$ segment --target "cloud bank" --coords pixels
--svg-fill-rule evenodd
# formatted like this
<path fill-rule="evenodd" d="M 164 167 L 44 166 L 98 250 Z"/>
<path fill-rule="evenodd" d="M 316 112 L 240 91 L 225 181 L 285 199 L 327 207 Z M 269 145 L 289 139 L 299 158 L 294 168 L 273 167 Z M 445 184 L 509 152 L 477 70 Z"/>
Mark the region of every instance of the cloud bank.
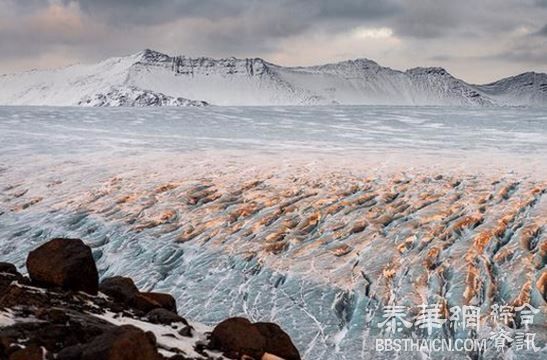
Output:
<path fill-rule="evenodd" d="M 482 82 L 528 70 L 547 71 L 547 0 L 462 0 L 458 1 L 436 0 L 273 0 L 269 1 L 247 0 L 77 0 L 0 0 L 0 73 L 22 70 L 35 67 L 46 68 L 62 66 L 76 62 L 92 62 L 111 56 L 130 54 L 145 48 L 152 48 L 172 54 L 184 54 L 189 56 L 238 57 L 260 57 L 285 65 L 304 65 L 338 61 L 349 58 L 367 57 L 387 66 L 402 69 L 418 66 L 443 66 L 456 75 L 470 82 Z"/>

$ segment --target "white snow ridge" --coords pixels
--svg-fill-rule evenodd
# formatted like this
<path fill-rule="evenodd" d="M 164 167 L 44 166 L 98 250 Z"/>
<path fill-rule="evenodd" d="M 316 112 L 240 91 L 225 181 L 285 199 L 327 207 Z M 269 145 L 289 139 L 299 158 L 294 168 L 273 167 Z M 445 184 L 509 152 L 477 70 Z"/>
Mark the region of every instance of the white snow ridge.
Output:
<path fill-rule="evenodd" d="M 96 106 L 202 106 L 207 104 L 222 105 L 316 105 L 337 104 L 364 105 L 547 105 L 547 73 L 526 73 L 485 85 L 472 85 L 454 77 L 443 68 L 415 68 L 404 72 L 381 66 L 375 62 L 367 59 L 358 59 L 317 66 L 299 67 L 284 67 L 267 62 L 259 58 L 235 59 L 190 58 L 183 56 L 171 56 L 147 49 L 131 56 L 108 59 L 97 64 L 71 66 L 63 69 L 53 70 L 31 71 L 0 76 L 0 105 L 40 105 L 63 106 L 77 105 Z"/>

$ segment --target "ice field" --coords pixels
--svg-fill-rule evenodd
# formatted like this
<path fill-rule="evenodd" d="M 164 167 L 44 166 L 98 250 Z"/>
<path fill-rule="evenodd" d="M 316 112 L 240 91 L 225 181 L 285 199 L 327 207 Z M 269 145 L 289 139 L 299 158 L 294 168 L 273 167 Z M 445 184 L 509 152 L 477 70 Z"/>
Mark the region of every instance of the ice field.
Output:
<path fill-rule="evenodd" d="M 305 359 L 394 358 L 393 353 L 376 353 L 373 339 L 388 336 L 377 324 L 382 323 L 385 305 L 404 305 L 413 308 L 423 303 L 440 303 L 446 308 L 473 304 L 486 315 L 493 304 L 529 304 L 540 310 L 530 331 L 537 334 L 538 352 L 506 350 L 503 356 L 526 359 L 547 357 L 546 337 L 547 237 L 547 112 L 541 108 L 487 108 L 348 106 L 284 107 L 209 107 L 202 108 L 150 109 L 110 108 L 0 107 L 0 260 L 16 263 L 23 272 L 26 254 L 40 243 L 57 236 L 81 238 L 93 248 L 101 276 L 124 275 L 135 279 L 139 288 L 167 291 L 176 296 L 180 313 L 189 319 L 211 325 L 230 315 L 243 315 L 255 320 L 271 320 L 281 325 L 291 336 Z M 482 353 L 398 352 L 398 358 L 500 358 L 500 353 L 493 350 Z M 471 334 L 443 327 L 431 336 L 487 338 L 495 325 L 485 316 L 479 332 Z M 397 336 L 418 337 L 423 333 L 407 330 Z"/>

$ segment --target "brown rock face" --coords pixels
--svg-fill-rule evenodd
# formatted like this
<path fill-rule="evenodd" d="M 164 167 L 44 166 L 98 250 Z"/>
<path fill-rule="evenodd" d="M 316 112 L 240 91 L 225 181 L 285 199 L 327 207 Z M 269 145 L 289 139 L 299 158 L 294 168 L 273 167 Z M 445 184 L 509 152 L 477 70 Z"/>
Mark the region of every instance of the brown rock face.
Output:
<path fill-rule="evenodd" d="M 53 239 L 34 250 L 30 252 L 26 263 L 30 278 L 36 284 L 45 287 L 60 287 L 67 290 L 79 291 L 83 291 L 90 294 L 97 294 L 98 290 L 98 273 L 92 256 L 91 249 L 79 239 Z"/>
<path fill-rule="evenodd" d="M 149 321 L 156 324 L 162 324 L 169 325 L 173 323 L 179 322 L 185 324 L 183 325 L 188 325 L 187 321 L 183 318 L 177 314 L 173 312 L 163 308 L 158 308 L 149 312 L 146 316 Z"/>
<path fill-rule="evenodd" d="M 24 349 L 18 350 L 13 353 L 9 356 L 9 360 L 43 360 L 43 358 L 44 352 L 42 348 L 34 345 L 32 345 Z"/>
<path fill-rule="evenodd" d="M 0 273 L 5 273 L 15 275 L 19 274 L 18 273 L 18 272 L 15 266 L 16 265 L 14 265 L 10 263 L 0 262 Z"/>
<path fill-rule="evenodd" d="M 245 318 L 235 317 L 223 321 L 216 326 L 211 335 L 211 340 L 210 347 L 223 352 L 225 356 L 234 359 L 240 359 L 245 355 L 250 356 L 255 359 L 261 359 L 265 351 L 266 341 L 262 335 L 254 325 Z"/>
<path fill-rule="evenodd" d="M 116 300 L 125 303 L 130 303 L 133 299 L 139 292 L 132 279 L 126 277 L 118 276 L 113 277 L 107 278 L 100 283 L 99 290 L 103 293 L 111 297 Z"/>
<path fill-rule="evenodd" d="M 235 317 L 225 320 L 216 326 L 211 335 L 210 348 L 222 351 L 226 357 L 234 359 L 239 359 L 245 356 L 260 359 L 267 353 L 286 360 L 301 360 L 299 353 L 289 337 L 278 325 L 271 323 L 259 322 L 254 324 L 243 318 L 239 317 Z"/>
<path fill-rule="evenodd" d="M 254 325 L 265 339 L 266 343 L 264 348 L 265 352 L 273 354 L 286 360 L 301 360 L 300 356 L 298 351 L 292 342 L 288 334 L 287 334 L 277 325 L 273 323 L 257 322 Z"/>
<path fill-rule="evenodd" d="M 23 281 L 23 276 L 17 272 L 16 268 L 13 264 L 5 263 L 0 263 L 0 300 L 5 292 L 12 282 L 17 281 Z"/>
<path fill-rule="evenodd" d="M 102 281 L 99 287 L 100 291 L 117 301 L 142 311 L 146 313 L 155 309 L 162 308 L 175 313 L 177 312 L 176 301 L 171 295 L 163 293 L 149 292 L 140 292 L 134 283 L 132 279 L 120 276 L 114 276 L 116 277 L 107 278 Z"/>
<path fill-rule="evenodd" d="M 78 345 L 65 349 L 59 354 L 58 358 L 64 360 L 133 360 L 137 359 L 144 360 L 160 360 L 161 358 L 156 349 L 155 339 L 153 334 L 145 332 L 131 325 L 118 326 L 98 336 L 89 343 L 82 345 Z"/>
<path fill-rule="evenodd" d="M 177 311 L 176 301 L 173 296 L 169 295 L 171 294 L 152 292 L 144 292 L 140 294 L 145 298 L 157 303 L 161 306 L 160 307 L 165 309 L 176 313 Z"/>

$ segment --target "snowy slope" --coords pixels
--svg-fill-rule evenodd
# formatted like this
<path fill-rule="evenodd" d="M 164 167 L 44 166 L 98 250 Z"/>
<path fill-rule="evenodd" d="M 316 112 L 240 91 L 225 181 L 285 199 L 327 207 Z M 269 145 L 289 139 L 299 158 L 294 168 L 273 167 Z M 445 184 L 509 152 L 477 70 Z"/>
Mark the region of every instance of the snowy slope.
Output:
<path fill-rule="evenodd" d="M 527 72 L 516 76 L 505 78 L 490 84 L 475 86 L 481 91 L 501 103 L 509 103 L 517 105 L 543 105 L 547 104 L 547 74 L 543 73 Z"/>
<path fill-rule="evenodd" d="M 327 104 L 446 105 L 539 105 L 547 103 L 545 74 L 528 73 L 501 80 L 495 83 L 481 86 L 469 84 L 452 76 L 443 68 L 416 68 L 404 72 L 381 66 L 375 62 L 367 59 L 350 60 L 332 64 L 304 67 L 285 67 L 269 63 L 259 58 L 239 59 L 235 58 L 215 59 L 203 57 L 193 58 L 182 56 L 171 56 L 150 50 L 146 50 L 130 56 L 109 59 L 94 65 L 76 65 L 57 70 L 35 71 L 0 76 L 0 105 L 79 105 L 102 106 L 201 106 L 205 102 L 217 105 L 284 105 Z"/>

